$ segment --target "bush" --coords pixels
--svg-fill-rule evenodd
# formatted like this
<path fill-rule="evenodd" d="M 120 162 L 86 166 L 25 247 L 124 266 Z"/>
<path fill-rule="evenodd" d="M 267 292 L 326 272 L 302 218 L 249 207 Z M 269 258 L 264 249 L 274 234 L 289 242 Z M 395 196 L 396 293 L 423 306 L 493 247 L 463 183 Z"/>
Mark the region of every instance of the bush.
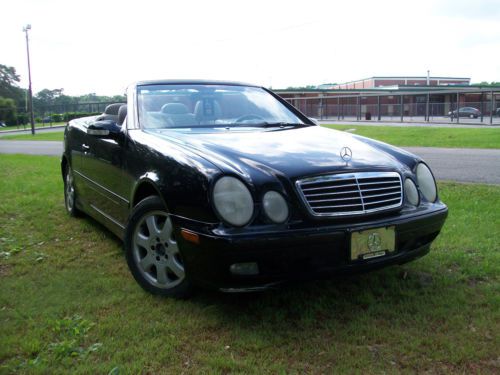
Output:
<path fill-rule="evenodd" d="M 50 115 L 52 123 L 53 122 L 62 122 L 63 120 L 63 114 L 52 114 L 53 115 Z"/>
<path fill-rule="evenodd" d="M 16 120 L 18 120 L 14 123 L 10 124 L 7 125 L 24 125 L 29 123 L 29 118 L 28 114 L 22 113 L 23 114 L 18 114 Z"/>

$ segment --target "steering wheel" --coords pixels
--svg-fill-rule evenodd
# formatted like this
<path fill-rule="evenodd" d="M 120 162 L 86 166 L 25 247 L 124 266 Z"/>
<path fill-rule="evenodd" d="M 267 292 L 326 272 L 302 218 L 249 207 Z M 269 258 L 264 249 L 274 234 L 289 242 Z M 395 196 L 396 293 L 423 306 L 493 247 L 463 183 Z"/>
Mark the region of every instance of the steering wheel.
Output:
<path fill-rule="evenodd" d="M 246 114 L 248 115 L 244 115 L 236 119 L 235 122 L 237 123 L 250 120 L 262 120 L 264 123 L 265 121 L 263 117 L 253 114 Z"/>

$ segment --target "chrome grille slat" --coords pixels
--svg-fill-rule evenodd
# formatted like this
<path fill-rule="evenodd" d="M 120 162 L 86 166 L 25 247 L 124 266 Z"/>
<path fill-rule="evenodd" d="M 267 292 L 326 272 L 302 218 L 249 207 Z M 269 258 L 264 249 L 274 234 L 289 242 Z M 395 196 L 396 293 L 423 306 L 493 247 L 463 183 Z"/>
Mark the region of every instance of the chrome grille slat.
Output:
<path fill-rule="evenodd" d="M 343 188 L 341 187 L 356 186 L 357 188 L 358 184 L 355 183 L 353 184 L 338 185 L 330 187 L 328 186 L 323 187 L 309 188 L 303 189 L 303 191 L 319 190 L 326 189 Z"/>
<path fill-rule="evenodd" d="M 321 196 L 335 195 L 348 194 L 358 193 L 358 192 L 357 188 L 356 190 L 351 190 L 343 192 L 337 192 L 327 193 L 311 194 L 307 194 L 308 197 Z"/>
<path fill-rule="evenodd" d="M 365 193 L 363 192 L 377 191 L 390 190 L 399 189 L 399 187 L 394 187 L 393 185 L 393 187 L 374 189 L 361 189 L 362 192 Z"/>
<path fill-rule="evenodd" d="M 358 206 L 362 206 L 362 204 L 360 202 L 359 204 L 345 205 L 340 205 L 326 206 L 314 207 L 317 209 L 335 208 L 349 207 Z"/>
<path fill-rule="evenodd" d="M 297 189 L 310 213 L 315 216 L 334 216 L 357 215 L 401 207 L 403 196 L 401 176 L 396 172 L 357 172 L 353 173 L 336 174 L 303 179 L 296 182 Z M 348 187 L 349 190 L 342 191 Z"/>
<path fill-rule="evenodd" d="M 392 184 L 399 183 L 399 181 L 394 180 L 396 181 L 392 181 L 376 182 L 359 182 L 359 185 L 376 185 L 381 184 L 379 185 L 388 184 Z"/>
<path fill-rule="evenodd" d="M 336 198 L 332 199 L 314 200 L 309 200 L 309 203 L 312 204 L 323 202 L 333 202 L 337 201 L 354 200 L 360 200 L 360 198 L 358 197 L 351 197 L 347 198 Z"/>
<path fill-rule="evenodd" d="M 399 201 L 399 198 L 395 198 L 393 199 L 389 199 L 376 201 L 370 202 L 365 202 L 365 206 L 367 205 L 371 205 L 376 204 L 394 201 Z"/>

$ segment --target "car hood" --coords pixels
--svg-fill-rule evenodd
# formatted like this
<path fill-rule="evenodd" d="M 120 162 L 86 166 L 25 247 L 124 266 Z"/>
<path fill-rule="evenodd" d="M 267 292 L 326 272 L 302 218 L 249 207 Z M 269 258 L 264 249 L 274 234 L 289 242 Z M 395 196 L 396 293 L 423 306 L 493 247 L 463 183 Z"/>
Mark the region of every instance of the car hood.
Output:
<path fill-rule="evenodd" d="M 254 171 L 284 175 L 291 179 L 341 171 L 368 170 L 391 170 L 402 171 L 408 167 L 416 157 L 404 151 L 380 142 L 375 141 L 349 133 L 327 129 L 317 126 L 301 128 L 281 129 L 255 129 L 248 131 L 237 129 L 231 130 L 222 129 L 211 132 L 199 133 L 176 131 L 169 131 L 158 133 L 159 137 L 183 146 L 210 161 L 225 172 L 232 172 L 247 176 L 254 176 Z M 342 147 L 348 147 L 352 152 L 352 159 L 347 162 L 341 158 L 340 154 Z"/>

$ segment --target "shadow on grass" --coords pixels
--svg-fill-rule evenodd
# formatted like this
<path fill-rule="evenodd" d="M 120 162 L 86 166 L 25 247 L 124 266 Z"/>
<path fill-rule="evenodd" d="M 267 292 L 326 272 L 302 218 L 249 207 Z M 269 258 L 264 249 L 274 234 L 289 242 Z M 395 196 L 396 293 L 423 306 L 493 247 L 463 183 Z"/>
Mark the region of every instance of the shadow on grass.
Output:
<path fill-rule="evenodd" d="M 422 260 L 400 266 L 392 266 L 381 270 L 322 280 L 287 283 L 264 292 L 240 293 L 226 293 L 198 288 L 190 300 L 176 301 L 176 304 L 188 304 L 202 314 L 206 313 L 221 324 L 251 330 L 260 325 L 267 329 L 280 327 L 285 330 L 293 326 L 306 326 L 317 327 L 340 323 L 356 322 L 360 319 L 367 319 L 372 321 L 387 320 L 400 321 L 401 319 L 432 318 L 435 314 L 436 307 L 450 300 L 460 300 L 465 290 L 457 289 L 451 290 L 440 277 L 421 270 Z M 125 263 L 122 242 L 104 226 L 89 216 L 81 217 L 95 230 L 106 234 L 120 250 L 115 256 Z M 153 297 L 159 305 L 172 303 L 171 299 L 160 297 Z M 136 283 L 131 276 L 128 283 Z M 454 307 L 444 311 L 452 313 Z"/>
<path fill-rule="evenodd" d="M 343 334 L 365 324 L 368 330 L 377 330 L 389 324 L 402 324 L 406 321 L 441 319 L 437 315 L 453 313 L 454 307 L 441 311 L 444 301 L 460 299 L 461 290 L 450 291 L 448 287 L 429 274 L 416 270 L 410 266 L 394 266 L 387 269 L 335 279 L 289 284 L 276 289 L 258 293 L 230 294 L 201 290 L 195 295 L 191 302 L 198 309 L 206 311 L 223 326 L 246 331 L 267 336 L 300 327 L 302 333 L 297 332 L 297 337 L 308 337 L 303 330 L 308 329 L 334 328 L 343 330 Z M 447 300 L 443 299 L 443 294 L 447 294 Z"/>

